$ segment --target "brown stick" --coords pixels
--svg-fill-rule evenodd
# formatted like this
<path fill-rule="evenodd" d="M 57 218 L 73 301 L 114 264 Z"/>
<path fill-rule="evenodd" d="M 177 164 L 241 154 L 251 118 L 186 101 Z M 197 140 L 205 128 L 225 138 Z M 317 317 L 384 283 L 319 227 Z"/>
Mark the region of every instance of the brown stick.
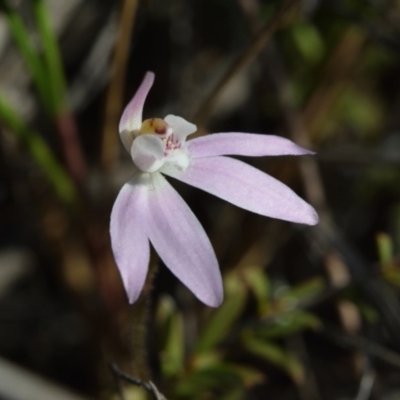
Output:
<path fill-rule="evenodd" d="M 61 144 L 67 168 L 72 178 L 77 185 L 81 186 L 86 177 L 87 170 L 85 161 L 80 143 L 78 137 L 76 122 L 74 117 L 70 111 L 64 111 L 56 116 L 56 126 L 61 140 Z"/>
<path fill-rule="evenodd" d="M 220 95 L 233 78 L 252 62 L 269 41 L 276 31 L 284 26 L 288 19 L 287 17 L 296 10 L 298 3 L 296 0 L 288 0 L 285 4 L 277 13 L 271 22 L 267 23 L 255 37 L 250 45 L 242 52 L 234 63 L 203 103 L 199 110 L 192 120 L 193 120 L 196 125 L 204 125 Z"/>
<path fill-rule="evenodd" d="M 117 129 L 122 107 L 124 84 L 126 74 L 127 64 L 129 56 L 129 49 L 131 41 L 131 35 L 137 11 L 138 0 L 124 0 L 122 6 L 118 33 L 112 65 L 112 77 L 110 83 L 106 101 L 104 127 L 102 141 L 102 147 L 101 162 L 104 169 L 109 169 L 115 162 L 118 156 L 119 142 Z"/>

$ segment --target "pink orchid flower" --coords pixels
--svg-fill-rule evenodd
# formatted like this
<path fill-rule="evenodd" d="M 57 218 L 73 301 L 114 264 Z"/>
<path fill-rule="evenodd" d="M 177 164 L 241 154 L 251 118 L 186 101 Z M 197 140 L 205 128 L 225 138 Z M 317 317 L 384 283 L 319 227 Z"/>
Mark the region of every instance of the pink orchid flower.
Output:
<path fill-rule="evenodd" d="M 286 139 L 278 136 L 244 133 L 216 133 L 186 141 L 186 137 L 196 131 L 196 126 L 178 116 L 168 115 L 164 119 L 154 118 L 142 121 L 143 104 L 154 81 L 154 73 L 148 72 L 138 90 L 124 111 L 119 126 L 120 135 L 124 146 L 131 155 L 134 165 L 134 174 L 131 180 L 123 186 L 112 209 L 110 231 L 113 252 L 130 302 L 136 301 L 144 285 L 148 269 L 151 242 L 166 266 L 204 303 L 213 307 L 219 306 L 223 299 L 223 288 L 218 263 L 211 244 L 204 230 L 192 211 L 163 175 L 169 176 L 210 193 L 245 209 L 262 215 L 289 221 L 311 225 L 318 223 L 318 217 L 314 209 L 281 182 L 249 165 L 224 155 L 257 156 L 298 155 L 313 154 Z"/>

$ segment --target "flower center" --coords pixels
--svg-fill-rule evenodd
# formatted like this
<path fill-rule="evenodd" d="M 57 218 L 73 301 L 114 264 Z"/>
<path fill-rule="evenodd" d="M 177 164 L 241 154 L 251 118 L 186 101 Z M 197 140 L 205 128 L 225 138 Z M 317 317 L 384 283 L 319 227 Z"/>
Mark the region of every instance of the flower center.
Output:
<path fill-rule="evenodd" d="M 148 119 L 144 120 L 142 124 L 138 134 L 140 135 L 149 134 L 156 134 L 162 138 L 166 137 L 170 132 L 171 130 L 168 125 L 163 119 L 159 118 L 150 118 L 152 119 Z"/>
<path fill-rule="evenodd" d="M 154 134 L 161 138 L 164 143 L 165 147 L 164 156 L 168 156 L 171 151 L 176 150 L 181 148 L 181 144 L 177 137 L 174 134 L 173 130 L 163 119 L 159 118 L 152 118 L 144 120 L 138 133 L 138 136 L 143 135 Z"/>
<path fill-rule="evenodd" d="M 182 130 L 182 123 L 180 117 L 167 116 L 165 120 L 158 118 L 153 118 L 144 120 L 140 128 L 136 133 L 136 137 L 133 142 L 131 150 L 131 154 L 133 161 L 138 168 L 144 172 L 155 172 L 161 168 L 166 163 L 173 164 L 180 169 L 184 170 L 189 166 L 190 162 L 189 154 L 185 145 L 187 127 L 183 124 L 183 128 L 186 128 Z M 167 117 L 171 120 L 166 123 Z M 194 125 L 189 128 L 193 130 Z"/>

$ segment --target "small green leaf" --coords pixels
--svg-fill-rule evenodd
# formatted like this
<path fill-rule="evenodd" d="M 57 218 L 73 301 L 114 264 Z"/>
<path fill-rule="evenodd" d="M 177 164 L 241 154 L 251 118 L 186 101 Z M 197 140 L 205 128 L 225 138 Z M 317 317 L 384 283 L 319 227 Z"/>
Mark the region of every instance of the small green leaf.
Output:
<path fill-rule="evenodd" d="M 382 272 L 383 276 L 386 281 L 398 287 L 400 287 L 400 271 L 398 268 L 394 267 L 386 267 Z"/>
<path fill-rule="evenodd" d="M 194 370 L 200 370 L 209 368 L 221 363 L 221 359 L 222 357 L 220 353 L 216 351 L 211 351 L 209 352 L 204 352 L 197 354 L 196 354 L 192 357 L 191 364 L 191 368 Z"/>
<path fill-rule="evenodd" d="M 165 376 L 173 376 L 179 373 L 183 370 L 184 362 L 184 334 L 183 319 L 182 314 L 178 312 L 171 316 L 170 326 L 165 348 L 161 355 L 162 361 L 162 369 Z"/>
<path fill-rule="evenodd" d="M 388 234 L 384 233 L 379 233 L 376 237 L 379 256 L 379 259 L 381 264 L 383 268 L 387 268 L 388 267 L 392 264 L 393 258 L 393 242 L 391 238 Z"/>
<path fill-rule="evenodd" d="M 176 388 L 176 397 L 181 396 L 187 396 L 191 399 L 202 399 L 207 398 L 206 393 L 210 390 L 215 391 L 213 398 L 236 398 L 237 392 L 241 393 L 244 388 L 248 388 L 264 382 L 265 378 L 263 374 L 256 369 L 241 365 L 230 363 L 220 362 L 211 366 L 201 369 L 196 370 L 181 379 Z M 217 392 L 219 397 L 214 397 Z"/>
<path fill-rule="evenodd" d="M 183 397 L 199 400 L 206 398 L 209 391 L 216 392 L 221 395 L 227 391 L 228 387 L 230 391 L 233 389 L 240 389 L 241 385 L 240 379 L 238 379 L 238 375 L 222 364 L 208 368 L 195 371 L 179 380 L 179 381 L 175 387 L 175 394 L 174 398 Z"/>
<path fill-rule="evenodd" d="M 157 324 L 160 328 L 159 329 L 164 335 L 163 348 L 161 352 L 161 366 L 164 375 L 168 377 L 176 375 L 183 371 L 184 365 L 184 335 L 183 316 L 176 308 L 174 301 L 169 296 L 164 296 L 160 300 L 156 315 Z"/>
<path fill-rule="evenodd" d="M 271 324 L 261 327 L 256 330 L 256 334 L 264 339 L 269 339 L 286 337 L 295 333 L 308 329 L 316 330 L 322 327 L 321 321 L 311 313 L 299 310 L 296 311 L 285 313 L 275 318 Z"/>
<path fill-rule="evenodd" d="M 269 309 L 269 304 L 270 286 L 268 278 L 262 268 L 251 267 L 247 268 L 243 271 L 243 276 L 246 282 L 250 289 L 253 293 L 257 300 L 258 309 L 259 315 L 263 315 L 267 313 Z"/>
<path fill-rule="evenodd" d="M 300 23 L 293 26 L 292 33 L 293 39 L 296 44 L 299 51 L 305 60 L 315 63 L 320 61 L 324 57 L 325 53 L 325 45 L 323 40 L 319 32 L 313 24 L 307 23 Z"/>
<path fill-rule="evenodd" d="M 242 383 L 246 388 L 250 388 L 257 385 L 262 384 L 266 379 L 265 375 L 258 370 L 254 368 L 244 365 L 233 363 L 225 363 L 226 368 L 231 370 L 234 373 L 241 379 Z"/>
<path fill-rule="evenodd" d="M 355 132 L 358 132 L 365 136 L 376 134 L 382 125 L 385 117 L 382 104 L 379 98 L 374 97 L 372 93 L 371 94 L 350 85 L 346 89 L 338 99 L 335 112 L 335 120 L 342 125 L 344 122 L 353 128 Z"/>
<path fill-rule="evenodd" d="M 267 341 L 263 341 L 249 337 L 244 337 L 244 346 L 248 351 L 257 356 L 264 359 L 273 364 L 288 374 L 295 383 L 299 384 L 304 381 L 305 372 L 302 363 L 298 359 L 276 344 Z"/>
<path fill-rule="evenodd" d="M 318 277 L 303 283 L 297 285 L 291 288 L 284 291 L 280 296 L 276 298 L 274 303 L 279 303 L 276 305 L 281 310 L 288 310 L 292 309 L 297 306 L 300 302 L 313 297 L 319 294 L 324 290 L 325 286 L 324 280 Z"/>
<path fill-rule="evenodd" d="M 219 342 L 224 339 L 227 334 L 231 329 L 233 325 L 240 315 L 245 305 L 247 297 L 247 291 L 237 274 L 229 274 L 224 280 L 226 297 L 221 307 L 213 311 L 196 345 L 196 353 L 206 352 Z"/>
<path fill-rule="evenodd" d="M 172 314 L 174 314 L 176 310 L 176 306 L 174 300 L 170 296 L 166 295 L 162 295 L 157 303 L 157 308 L 155 314 L 155 323 L 157 327 L 157 333 L 161 332 L 162 334 L 163 345 L 165 345 L 166 338 L 167 334 L 166 335 L 167 326 L 169 323 Z"/>

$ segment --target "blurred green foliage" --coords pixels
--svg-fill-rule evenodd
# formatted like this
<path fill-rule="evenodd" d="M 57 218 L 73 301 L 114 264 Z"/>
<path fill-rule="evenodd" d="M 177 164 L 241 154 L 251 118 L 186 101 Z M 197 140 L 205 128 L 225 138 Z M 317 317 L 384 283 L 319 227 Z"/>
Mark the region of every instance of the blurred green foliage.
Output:
<path fill-rule="evenodd" d="M 33 4 L 43 50 L 43 54 L 36 47 L 20 15 L 12 8 L 8 4 L 6 0 L 0 0 L 0 10 L 5 16 L 12 35 L 17 45 L 35 84 L 40 101 L 54 124 L 58 115 L 66 110 L 66 91 L 64 73 L 56 36 L 52 28 L 45 0 L 34 0 Z M 25 123 L 17 111 L 13 109 L 3 94 L 0 93 L 0 119 L 17 137 L 26 147 L 28 152 L 42 170 L 43 174 L 54 188 L 58 196 L 64 201 L 70 204 L 76 199 L 76 188 L 61 162 L 56 157 L 52 150 L 41 137 L 39 133 Z"/>
<path fill-rule="evenodd" d="M 0 119 L 16 136 L 25 146 L 30 155 L 41 169 L 43 174 L 48 180 L 61 200 L 69 204 L 76 200 L 76 189 L 69 175 L 55 156 L 52 150 L 36 131 L 26 125 L 23 120 L 0 93 Z"/>
<path fill-rule="evenodd" d="M 261 268 L 250 267 L 243 270 L 243 276 L 235 272 L 227 273 L 224 278 L 224 285 L 226 292 L 224 302 L 220 308 L 215 310 L 203 321 L 201 330 L 191 352 L 187 353 L 183 328 L 183 316 L 170 297 L 162 297 L 158 305 L 157 316 L 157 331 L 159 339 L 162 369 L 169 382 L 165 393 L 167 397 L 179 399 L 203 399 L 219 397 L 224 399 L 240 398 L 246 390 L 265 381 L 267 377 L 264 371 L 244 362 L 246 358 L 254 356 L 266 363 L 280 369 L 298 385 L 303 381 L 305 372 L 302 361 L 285 348 L 285 338 L 310 330 L 317 330 L 321 328 L 321 321 L 313 314 L 299 308 L 304 302 L 312 300 L 324 290 L 326 284 L 318 278 L 292 287 L 288 286 L 277 292 L 276 297 L 272 297 L 269 280 Z M 249 303 L 256 300 L 259 318 L 247 318 Z"/>

